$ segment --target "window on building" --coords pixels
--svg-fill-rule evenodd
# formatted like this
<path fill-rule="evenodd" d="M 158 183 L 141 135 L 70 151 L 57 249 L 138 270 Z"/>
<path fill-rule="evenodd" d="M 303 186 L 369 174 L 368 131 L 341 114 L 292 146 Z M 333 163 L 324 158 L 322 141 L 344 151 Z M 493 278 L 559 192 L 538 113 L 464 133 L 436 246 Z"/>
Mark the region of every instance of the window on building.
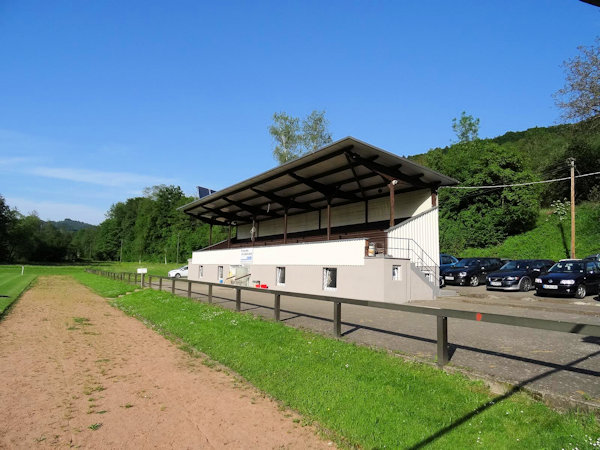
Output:
<path fill-rule="evenodd" d="M 285 267 L 277 267 L 276 270 L 277 285 L 285 285 L 285 280 L 286 272 Z"/>
<path fill-rule="evenodd" d="M 337 268 L 323 268 L 323 286 L 324 290 L 335 290 L 337 287 Z"/>
<path fill-rule="evenodd" d="M 199 278 L 203 278 L 203 267 L 201 264 L 198 269 L 198 276 Z"/>
<path fill-rule="evenodd" d="M 218 271 L 217 278 L 219 279 L 223 279 L 223 266 L 218 266 Z"/>
<path fill-rule="evenodd" d="M 400 271 L 401 266 L 397 265 L 393 265 L 392 268 L 392 280 L 401 280 L 401 269 Z"/>

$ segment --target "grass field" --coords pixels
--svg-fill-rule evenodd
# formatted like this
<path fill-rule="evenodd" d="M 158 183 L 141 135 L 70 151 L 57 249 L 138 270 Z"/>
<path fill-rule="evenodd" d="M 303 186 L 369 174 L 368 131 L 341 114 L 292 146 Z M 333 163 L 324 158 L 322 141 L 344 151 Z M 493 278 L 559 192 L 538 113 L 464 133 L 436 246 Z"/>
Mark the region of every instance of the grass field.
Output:
<path fill-rule="evenodd" d="M 5 311 L 35 279 L 37 275 L 29 274 L 21 276 L 20 271 L 17 273 L 13 273 L 0 271 L 0 295 L 3 295 L 0 298 L 0 318 L 4 313 Z"/>
<path fill-rule="evenodd" d="M 135 273 L 138 268 L 147 268 L 150 275 L 167 276 L 168 271 L 181 267 L 187 264 L 187 260 L 179 264 L 173 263 L 163 264 L 165 263 L 150 263 L 144 262 L 140 263 L 134 262 L 125 262 L 121 263 L 115 262 L 95 265 L 94 269 L 118 272 L 128 272 Z"/>
<path fill-rule="evenodd" d="M 597 448 L 600 444 L 600 427 L 594 415 L 560 414 L 520 392 L 506 398 L 492 396 L 483 384 L 421 364 L 407 362 L 391 354 L 332 339 L 252 316 L 193 301 L 166 293 L 146 289 L 114 300 L 113 304 L 167 336 L 177 338 L 191 353 L 196 349 L 237 372 L 263 391 L 300 412 L 307 422 L 315 421 L 336 434 L 338 443 L 344 446 L 358 446 L 368 448 L 472 448 Z M 103 296 L 113 296 L 121 283 L 86 273 L 80 280 Z"/>

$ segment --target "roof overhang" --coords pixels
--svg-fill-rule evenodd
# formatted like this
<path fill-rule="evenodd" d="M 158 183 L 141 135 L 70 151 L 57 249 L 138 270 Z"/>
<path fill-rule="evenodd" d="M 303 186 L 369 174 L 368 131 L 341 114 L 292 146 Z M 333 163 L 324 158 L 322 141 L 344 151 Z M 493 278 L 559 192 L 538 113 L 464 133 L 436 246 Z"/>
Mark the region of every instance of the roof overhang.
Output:
<path fill-rule="evenodd" d="M 251 223 L 254 219 L 258 221 L 323 209 L 329 205 L 334 206 L 367 201 L 389 195 L 388 185 L 395 179 L 395 193 L 407 192 L 422 189 L 436 189 L 441 186 L 457 185 L 458 181 L 398 156 L 351 137 L 347 137 L 314 152 L 180 207 L 182 211 L 205 222 L 218 225 Z"/>

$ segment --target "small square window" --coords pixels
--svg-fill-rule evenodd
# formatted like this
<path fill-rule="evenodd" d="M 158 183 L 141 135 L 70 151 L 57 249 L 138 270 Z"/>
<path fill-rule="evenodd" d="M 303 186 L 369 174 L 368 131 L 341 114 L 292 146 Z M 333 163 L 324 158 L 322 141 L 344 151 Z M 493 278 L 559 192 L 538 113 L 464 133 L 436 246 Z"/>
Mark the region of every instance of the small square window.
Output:
<path fill-rule="evenodd" d="M 223 266 L 218 266 L 218 270 L 217 277 L 219 280 L 222 279 L 223 279 L 223 275 L 224 271 L 223 270 Z"/>
<path fill-rule="evenodd" d="M 401 266 L 397 265 L 393 265 L 392 268 L 392 280 L 396 280 L 397 281 L 401 280 L 401 269 L 400 271 Z"/>
<path fill-rule="evenodd" d="M 323 268 L 323 290 L 335 290 L 337 287 L 337 268 Z"/>
<path fill-rule="evenodd" d="M 203 267 L 201 264 L 198 269 L 198 276 L 199 278 L 203 278 Z"/>
<path fill-rule="evenodd" d="M 277 267 L 276 269 L 277 285 L 281 285 L 281 286 L 285 285 L 285 279 L 286 271 L 285 267 Z"/>

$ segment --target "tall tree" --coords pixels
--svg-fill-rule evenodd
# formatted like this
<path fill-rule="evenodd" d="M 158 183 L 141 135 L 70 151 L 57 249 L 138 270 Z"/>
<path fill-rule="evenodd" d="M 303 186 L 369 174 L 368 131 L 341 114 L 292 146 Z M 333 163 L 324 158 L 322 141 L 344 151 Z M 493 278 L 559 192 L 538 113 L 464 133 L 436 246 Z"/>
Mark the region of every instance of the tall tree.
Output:
<path fill-rule="evenodd" d="M 9 233 L 16 220 L 15 211 L 11 210 L 2 195 L 0 195 L 0 261 L 4 262 L 10 260 L 9 249 Z"/>
<path fill-rule="evenodd" d="M 452 119 L 452 129 L 456 134 L 458 139 L 458 143 L 463 143 L 473 141 L 479 139 L 478 135 L 479 129 L 480 119 L 467 114 L 463 110 L 459 119 L 455 118 Z"/>
<path fill-rule="evenodd" d="M 563 111 L 563 118 L 567 120 L 581 120 L 592 119 L 591 123 L 598 125 L 600 121 L 600 37 L 596 37 L 595 45 L 578 47 L 579 54 L 563 63 L 566 76 L 566 85 L 555 94 L 555 102 Z"/>
<path fill-rule="evenodd" d="M 332 142 L 332 137 L 328 130 L 329 123 L 325 116 L 325 111 L 317 111 L 315 110 L 303 120 L 302 128 L 304 145 L 307 152 L 313 152 Z"/>
<path fill-rule="evenodd" d="M 318 111 L 314 110 L 307 117 L 303 119 L 301 125 L 299 118 L 290 116 L 284 112 L 273 114 L 273 123 L 269 128 L 269 132 L 273 138 L 275 146 L 273 152 L 274 158 L 281 164 L 288 162 L 301 156 L 307 153 L 313 152 L 324 146 L 332 141 L 331 135 L 328 130 L 328 121 L 325 117 L 325 111 Z"/>
<path fill-rule="evenodd" d="M 298 118 L 290 116 L 284 112 L 273 114 L 273 123 L 269 128 L 269 132 L 274 139 L 275 145 L 273 152 L 274 157 L 281 165 L 298 157 L 302 154 L 302 137 L 300 131 L 300 122 Z"/>

